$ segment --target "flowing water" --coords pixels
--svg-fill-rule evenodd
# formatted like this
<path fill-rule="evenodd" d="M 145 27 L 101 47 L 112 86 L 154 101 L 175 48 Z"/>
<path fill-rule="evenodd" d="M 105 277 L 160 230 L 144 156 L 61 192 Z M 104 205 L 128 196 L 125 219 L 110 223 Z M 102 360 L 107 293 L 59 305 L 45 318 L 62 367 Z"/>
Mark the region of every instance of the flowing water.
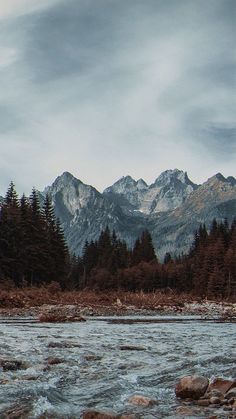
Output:
<path fill-rule="evenodd" d="M 120 413 L 134 413 L 141 418 L 177 418 L 176 408 L 180 405 L 174 394 L 174 385 L 181 376 L 195 373 L 212 377 L 216 376 L 231 378 L 236 376 L 235 359 L 235 323 L 220 323 L 198 319 L 180 318 L 170 319 L 166 317 L 148 317 L 147 322 L 130 323 L 111 322 L 112 318 L 93 318 L 81 323 L 45 324 L 28 321 L 26 319 L 0 320 L 0 359 L 20 360 L 26 363 L 26 369 L 18 369 L 14 371 L 0 370 L 0 418 L 4 418 L 4 411 L 14 405 L 30 405 L 30 412 L 26 418 L 79 418 L 82 412 L 87 409 L 111 410 Z M 158 404 L 150 407 L 132 406 L 128 399 L 136 393 L 158 400 Z M 63 362 L 48 366 L 48 358 L 58 358 Z M 209 417 L 209 410 L 205 410 L 192 417 Z M 230 417 L 223 413 L 221 417 Z"/>

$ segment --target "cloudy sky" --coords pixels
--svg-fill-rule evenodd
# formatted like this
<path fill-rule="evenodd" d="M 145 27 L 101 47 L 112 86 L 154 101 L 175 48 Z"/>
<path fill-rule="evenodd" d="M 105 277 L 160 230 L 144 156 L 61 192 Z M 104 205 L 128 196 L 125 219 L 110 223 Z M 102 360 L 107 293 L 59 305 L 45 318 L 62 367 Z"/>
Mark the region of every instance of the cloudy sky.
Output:
<path fill-rule="evenodd" d="M 29 192 L 33 186 L 42 189 L 64 171 L 69 171 L 86 183 L 92 184 L 100 190 L 109 185 L 122 176 L 129 174 L 137 179 L 142 177 L 150 184 L 164 169 L 175 168 L 186 170 L 193 181 L 200 183 L 217 172 L 221 172 L 226 176 L 236 176 L 235 65 L 235 34 L 236 0 L 39 0 L 0 0 L 0 168 L 0 194 L 4 194 L 10 181 L 14 181 L 19 192 Z"/>

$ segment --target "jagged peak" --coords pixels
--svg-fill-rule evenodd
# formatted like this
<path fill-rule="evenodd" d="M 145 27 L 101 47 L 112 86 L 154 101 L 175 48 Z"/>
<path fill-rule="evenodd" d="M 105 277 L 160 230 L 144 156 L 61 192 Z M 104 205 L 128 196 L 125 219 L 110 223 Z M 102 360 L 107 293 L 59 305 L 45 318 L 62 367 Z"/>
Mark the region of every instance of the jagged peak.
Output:
<path fill-rule="evenodd" d="M 205 184 L 209 183 L 220 182 L 218 181 L 223 182 L 225 182 L 223 183 L 227 182 L 227 180 L 220 172 L 216 174 L 207 179 L 207 182 L 206 180 Z"/>
<path fill-rule="evenodd" d="M 66 171 L 62 173 L 63 174 L 57 177 L 66 178 L 72 179 L 75 178 L 70 172 Z"/>
<path fill-rule="evenodd" d="M 123 176 L 119 179 L 117 180 L 119 181 L 115 182 L 115 184 L 122 183 L 136 183 L 136 181 L 129 175 L 125 175 L 127 176 Z"/>
<path fill-rule="evenodd" d="M 108 187 L 104 190 L 104 193 L 107 193 L 116 190 L 116 191 L 118 190 L 122 191 L 130 187 L 135 187 L 137 182 L 129 175 L 125 175 L 127 176 L 123 176 L 119 179 L 112 185 Z"/>
<path fill-rule="evenodd" d="M 78 179 L 71 174 L 70 172 L 66 171 L 65 171 L 55 179 L 53 183 L 49 186 L 46 187 L 43 192 L 44 194 L 48 192 L 49 191 L 56 190 L 60 190 L 65 188 L 69 185 L 73 184 L 74 185 L 83 185 L 83 182 Z"/>
<path fill-rule="evenodd" d="M 138 188 L 140 189 L 144 189 L 148 188 L 148 186 L 146 182 L 141 178 L 136 182 Z"/>
<path fill-rule="evenodd" d="M 66 171 L 64 172 L 56 178 L 54 182 L 52 183 L 58 184 L 56 183 L 63 182 L 68 183 L 72 181 L 73 180 L 77 180 L 75 181 L 81 182 L 81 181 L 74 177 L 70 172 Z"/>
<path fill-rule="evenodd" d="M 205 182 L 204 181 L 204 185 L 211 184 L 216 184 L 220 182 L 222 183 L 229 184 L 232 186 L 235 186 L 236 184 L 236 179 L 232 176 L 227 177 L 227 178 L 222 175 L 221 173 L 217 173 L 211 177 Z"/>
<path fill-rule="evenodd" d="M 229 176 L 228 178 L 227 176 L 227 181 L 233 185 L 236 185 L 236 180 L 233 176 Z"/>
<path fill-rule="evenodd" d="M 224 182 L 226 182 L 227 181 L 225 177 L 224 177 L 220 172 L 216 174 L 215 177 L 216 178 L 221 181 Z"/>
<path fill-rule="evenodd" d="M 158 176 L 153 185 L 160 184 L 168 182 L 170 182 L 177 179 L 178 180 L 185 184 L 193 186 L 197 186 L 190 180 L 186 171 L 185 172 L 176 168 L 174 169 L 169 169 L 165 171 L 164 171 Z"/>

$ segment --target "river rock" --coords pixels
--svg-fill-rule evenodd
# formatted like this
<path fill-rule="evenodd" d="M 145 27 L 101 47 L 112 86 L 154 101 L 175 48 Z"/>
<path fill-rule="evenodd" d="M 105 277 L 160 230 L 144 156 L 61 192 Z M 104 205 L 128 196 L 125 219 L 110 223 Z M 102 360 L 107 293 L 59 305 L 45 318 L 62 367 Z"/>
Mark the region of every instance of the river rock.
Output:
<path fill-rule="evenodd" d="M 125 351 L 143 351 L 147 350 L 145 348 L 141 346 L 127 345 L 121 345 L 119 348 L 120 350 Z"/>
<path fill-rule="evenodd" d="M 28 366 L 25 362 L 17 360 L 14 360 L 0 359 L 0 369 L 1 367 L 3 371 L 14 371 L 18 370 L 27 369 L 28 367 Z"/>
<path fill-rule="evenodd" d="M 232 398 L 229 399 L 228 402 L 229 405 L 234 405 L 236 400 L 233 396 Z"/>
<path fill-rule="evenodd" d="M 218 397 L 213 396 L 213 397 L 210 398 L 210 404 L 217 404 L 217 405 L 221 403 L 221 399 Z"/>
<path fill-rule="evenodd" d="M 6 419 L 20 419 L 27 418 L 32 408 L 31 403 L 27 404 L 23 403 L 19 403 L 14 405 L 9 408 L 8 408 L 3 412 L 1 412 L 1 418 Z"/>
<path fill-rule="evenodd" d="M 180 381 L 176 384 L 175 388 L 175 392 L 176 396 L 183 399 L 185 398 L 189 398 L 197 400 L 198 399 L 205 394 L 206 391 L 208 387 L 209 382 L 208 378 L 207 378 L 203 376 L 194 375 L 192 376 L 186 376 L 180 379 Z"/>
<path fill-rule="evenodd" d="M 81 346 L 81 345 L 75 342 L 64 341 L 56 342 L 52 342 L 54 341 L 50 342 L 49 343 L 47 346 L 49 348 L 60 348 L 58 349 L 63 348 L 63 349 L 66 348 L 78 348 L 76 347 L 80 348 Z"/>
<path fill-rule="evenodd" d="M 103 357 L 98 355 L 92 354 L 87 354 L 85 355 L 84 356 L 84 360 L 87 361 L 100 361 L 102 358 Z"/>
<path fill-rule="evenodd" d="M 125 415 L 127 414 L 118 415 L 113 412 L 105 412 L 93 410 L 88 410 L 84 412 L 83 411 L 82 419 L 135 419 L 136 417 L 135 415 L 129 414 Z"/>
<path fill-rule="evenodd" d="M 60 364 L 64 362 L 64 360 L 59 358 L 50 357 L 48 358 L 47 359 L 47 364 L 50 365 L 55 365 Z"/>
<path fill-rule="evenodd" d="M 235 388 L 231 388 L 225 395 L 225 398 L 228 399 L 235 398 L 236 400 L 236 386 Z"/>
<path fill-rule="evenodd" d="M 223 410 L 226 411 L 231 411 L 234 409 L 230 406 L 224 406 Z"/>
<path fill-rule="evenodd" d="M 62 312 L 42 312 L 44 313 L 40 313 L 38 317 L 39 322 L 54 323 L 74 322 L 85 322 L 86 320 L 83 316 L 77 315 L 72 315 L 66 314 Z"/>
<path fill-rule="evenodd" d="M 226 380 L 222 378 L 216 378 L 209 386 L 209 391 L 214 390 L 216 389 L 220 391 L 223 395 L 228 392 L 231 388 L 236 387 L 236 383 L 234 381 L 230 380 Z"/>
<path fill-rule="evenodd" d="M 117 415 L 115 413 L 111 412 L 104 412 L 92 410 L 87 410 L 89 411 L 85 411 L 82 416 L 82 419 L 116 419 L 117 417 Z"/>
<path fill-rule="evenodd" d="M 208 399 L 200 399 L 197 401 L 197 405 L 199 406 L 203 406 L 204 407 L 209 406 L 210 402 Z"/>
<path fill-rule="evenodd" d="M 195 409 L 185 406 L 179 406 L 176 408 L 176 412 L 178 415 L 182 415 L 186 417 L 191 417 L 196 413 L 195 410 Z"/>
<path fill-rule="evenodd" d="M 221 399 L 225 398 L 224 397 L 223 393 L 220 391 L 216 389 L 211 389 L 213 390 L 207 390 L 207 391 L 203 397 L 206 398 L 217 397 Z"/>
<path fill-rule="evenodd" d="M 145 396 L 139 395 L 135 395 L 129 398 L 129 403 L 136 405 L 145 406 L 145 407 L 150 406 L 157 404 L 157 401 L 152 399 Z"/>

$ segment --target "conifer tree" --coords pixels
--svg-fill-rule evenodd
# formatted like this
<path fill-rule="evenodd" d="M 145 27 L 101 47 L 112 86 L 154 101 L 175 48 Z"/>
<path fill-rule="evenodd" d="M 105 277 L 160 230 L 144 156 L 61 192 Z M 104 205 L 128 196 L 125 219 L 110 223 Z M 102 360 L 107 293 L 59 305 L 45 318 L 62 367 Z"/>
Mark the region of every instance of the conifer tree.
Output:
<path fill-rule="evenodd" d="M 148 262 L 152 261 L 157 260 L 154 249 L 151 236 L 148 230 L 144 230 L 142 234 L 139 240 L 139 238 L 138 238 L 135 243 L 132 256 L 132 265 L 135 265 L 141 262 Z"/>
<path fill-rule="evenodd" d="M 20 281 L 21 261 L 19 257 L 19 247 L 21 240 L 20 212 L 18 196 L 15 189 L 13 182 L 11 182 L 7 191 L 1 210 L 0 235 L 0 254 L 1 268 L 7 278 L 12 278 L 16 286 L 20 286 Z"/>

